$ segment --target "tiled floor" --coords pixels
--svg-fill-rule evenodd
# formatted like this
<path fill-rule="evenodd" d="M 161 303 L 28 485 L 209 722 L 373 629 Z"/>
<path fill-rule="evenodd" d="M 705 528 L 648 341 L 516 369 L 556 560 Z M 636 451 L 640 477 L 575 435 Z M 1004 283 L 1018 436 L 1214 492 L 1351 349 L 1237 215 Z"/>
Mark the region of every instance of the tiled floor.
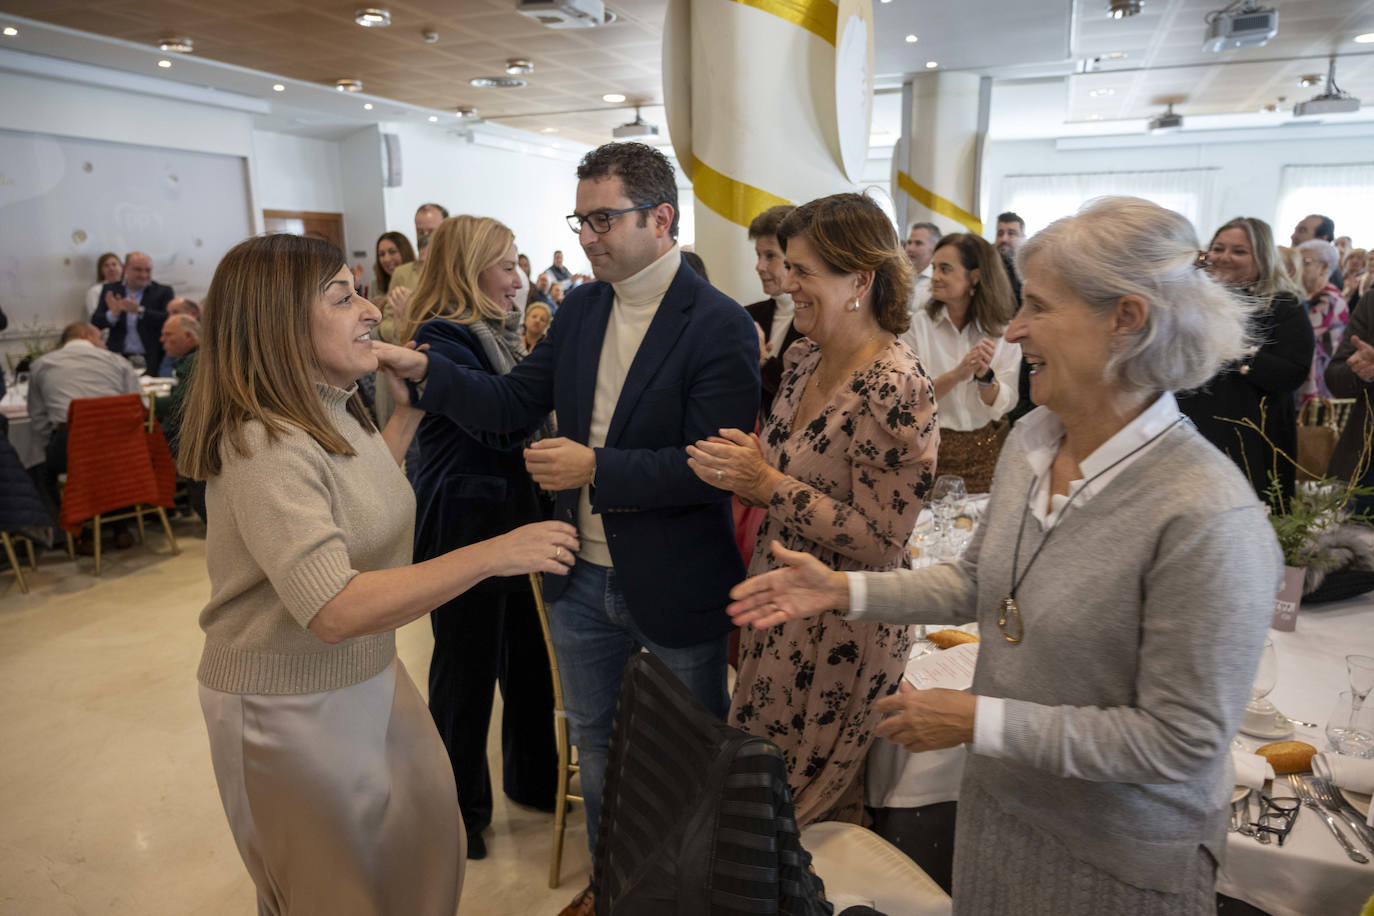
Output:
<path fill-rule="evenodd" d="M 28 595 L 21 594 L 0 553 L 0 908 L 4 916 L 74 916 L 78 914 L 253 914 L 254 891 L 233 845 L 214 783 L 194 675 L 203 638 L 196 619 L 208 594 L 202 525 L 185 519 L 173 524 L 183 553 L 172 557 L 160 535 L 150 533 L 148 546 L 106 553 L 104 575 L 95 578 L 89 558 L 75 564 L 54 551 L 42 555 Z M 505 804 L 499 786 L 487 860 L 469 863 L 459 912 L 465 916 L 553 914 L 585 884 L 589 862 L 580 807 L 570 816 L 560 888 L 547 888 L 553 818 Z M 432 643 L 427 619 L 399 631 L 398 651 L 423 693 Z"/>

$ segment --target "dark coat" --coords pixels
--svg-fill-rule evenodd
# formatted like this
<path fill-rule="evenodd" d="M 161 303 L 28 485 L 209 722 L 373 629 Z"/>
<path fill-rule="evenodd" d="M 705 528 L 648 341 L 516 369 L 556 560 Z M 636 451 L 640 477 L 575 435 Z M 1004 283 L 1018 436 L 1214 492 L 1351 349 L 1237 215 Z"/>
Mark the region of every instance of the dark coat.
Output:
<path fill-rule="evenodd" d="M 1259 435 L 1220 418 L 1249 419 L 1261 424 L 1261 403 L 1265 414 L 1262 427 L 1274 446 L 1296 459 L 1297 452 L 1296 411 L 1295 394 L 1310 372 L 1315 343 L 1310 321 L 1300 302 L 1291 294 L 1279 293 L 1255 319 L 1254 332 L 1261 345 L 1252 357 L 1238 365 L 1228 367 L 1197 391 L 1178 394 L 1179 408 L 1191 419 L 1205 438 L 1225 453 L 1241 468 L 1262 500 L 1267 498 L 1271 472 L 1277 475 L 1285 502 L 1293 497 L 1296 471 L 1291 462 L 1278 455 Z"/>
<path fill-rule="evenodd" d="M 521 448 L 535 425 L 502 437 L 465 428 L 458 419 L 461 396 L 451 387 L 452 375 L 443 372 L 429 376 L 422 401 L 426 413 L 416 433 L 421 457 L 415 479 L 417 514 L 414 539 L 414 562 L 421 562 L 541 519 L 536 485 L 526 471 Z M 471 328 L 441 318 L 422 324 L 415 333 L 416 344 L 429 344 L 432 364 L 439 361 L 496 377 L 496 372 Z M 530 580 L 524 575 L 486 580 L 476 588 L 486 591 L 528 590 Z"/>
<path fill-rule="evenodd" d="M 802 336 L 796 329 L 794 321 L 789 323 L 784 334 L 782 345 L 776 349 L 777 356 L 770 357 L 760 367 L 762 395 L 761 411 L 765 419 L 770 410 L 779 388 L 783 370 L 782 356 L 793 343 Z M 776 305 L 775 299 L 768 298 L 745 307 L 749 315 L 763 330 L 766 338 L 771 334 Z"/>
<path fill-rule="evenodd" d="M 1326 369 L 1324 376 L 1328 387 L 1334 397 L 1355 398 L 1355 402 L 1331 459 L 1328 474 L 1349 481 L 1356 469 L 1360 454 L 1366 444 L 1366 424 L 1374 422 L 1374 409 L 1370 406 L 1374 397 L 1374 385 L 1359 378 L 1346 362 L 1355 350 L 1354 336 L 1368 343 L 1374 343 L 1374 292 L 1365 294 L 1353 311 L 1341 342 Z"/>
<path fill-rule="evenodd" d="M 171 287 L 151 281 L 144 290 L 141 303 L 142 311 L 136 320 L 137 333 L 143 344 L 147 369 L 150 374 L 156 374 L 164 356 L 160 341 L 162 326 L 166 319 L 166 308 L 175 295 Z M 113 292 L 120 296 L 127 296 L 127 290 L 123 282 L 105 284 L 101 291 L 99 302 L 92 317 L 92 324 L 101 329 L 110 329 L 106 347 L 113 352 L 123 354 L 127 327 L 126 315 L 121 314 L 112 322 L 105 303 L 106 294 Z"/>
<path fill-rule="evenodd" d="M 758 337 L 744 309 L 681 264 L 629 368 L 603 447 L 596 449 L 596 484 L 590 492 L 592 511 L 601 514 L 618 581 L 633 619 L 650 640 L 669 647 L 691 646 L 719 636 L 733 628 L 724 610 L 730 589 L 744 578 L 744 565 L 735 543 L 729 493 L 700 481 L 686 463 L 685 445 L 716 434 L 719 428 L 752 429 L 759 404 Z M 506 434 L 527 428 L 555 410 L 560 435 L 587 444 L 599 361 L 614 298 L 612 285 L 596 281 L 576 288 L 566 297 L 545 339 L 507 375 L 499 377 L 454 363 L 442 354 L 431 355 L 427 388 L 418 406 L 430 410 L 436 382 L 446 393 L 448 416 L 468 427 Z M 576 524 L 579 489 L 558 492 L 554 518 Z M 566 587 L 566 577 L 551 575 L 544 578 L 546 599 L 555 600 Z"/>

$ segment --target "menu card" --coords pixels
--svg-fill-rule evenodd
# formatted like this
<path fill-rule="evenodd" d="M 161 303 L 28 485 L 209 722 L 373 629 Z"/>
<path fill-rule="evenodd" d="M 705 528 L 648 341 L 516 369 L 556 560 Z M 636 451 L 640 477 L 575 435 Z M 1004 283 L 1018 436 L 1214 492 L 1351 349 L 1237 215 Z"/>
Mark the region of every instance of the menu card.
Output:
<path fill-rule="evenodd" d="M 979 647 L 979 643 L 964 643 L 945 650 L 929 653 L 909 662 L 905 674 L 905 679 L 916 689 L 944 688 L 956 690 L 967 690 L 971 688 Z"/>

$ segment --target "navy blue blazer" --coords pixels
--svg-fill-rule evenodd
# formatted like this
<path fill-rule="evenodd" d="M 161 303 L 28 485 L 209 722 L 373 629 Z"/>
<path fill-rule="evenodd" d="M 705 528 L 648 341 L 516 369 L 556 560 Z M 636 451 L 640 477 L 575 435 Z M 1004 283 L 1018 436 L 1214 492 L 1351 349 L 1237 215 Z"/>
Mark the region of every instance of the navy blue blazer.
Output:
<path fill-rule="evenodd" d="M 144 347 L 146 366 L 150 375 L 156 374 L 162 362 L 163 354 L 160 338 L 168 304 L 174 297 L 171 287 L 151 281 L 144 290 L 141 302 L 142 312 L 136 319 L 135 326 Z M 105 302 L 106 293 L 113 292 L 120 296 L 128 295 L 123 281 L 105 284 L 102 288 L 98 304 L 91 321 L 98 328 L 111 330 L 105 346 L 113 352 L 123 354 L 125 337 L 127 333 L 127 322 L 123 313 L 112 323 Z"/>
<path fill-rule="evenodd" d="M 596 485 L 590 492 L 592 511 L 601 514 L 618 581 L 634 621 L 650 640 L 672 648 L 704 642 L 732 629 L 725 611 L 729 589 L 743 579 L 745 570 L 734 539 L 729 493 L 700 481 L 686 464 L 685 446 L 725 428 L 752 429 L 760 398 L 757 336 L 747 312 L 683 264 L 670 285 L 631 364 L 603 446 L 596 449 Z M 545 339 L 507 375 L 498 377 L 458 365 L 431 351 L 428 383 L 447 391 L 446 415 L 465 425 L 500 434 L 525 429 L 554 410 L 560 435 L 587 444 L 601 349 L 614 298 L 612 285 L 597 281 L 572 290 L 560 308 Z M 579 489 L 557 493 L 555 518 L 576 525 Z M 567 586 L 565 576 L 545 576 L 545 597 L 555 600 Z"/>
<path fill-rule="evenodd" d="M 426 411 L 417 431 L 420 455 L 415 476 L 417 514 L 414 536 L 414 562 L 421 562 L 458 548 L 505 533 L 542 518 L 537 488 L 526 469 L 521 449 L 533 427 L 504 436 L 468 429 L 450 415 L 462 400 L 438 375 L 430 377 L 418 405 Z M 469 326 L 438 318 L 422 324 L 414 334 L 417 344 L 428 344 L 431 358 L 439 356 L 457 366 L 497 376 L 477 336 Z M 522 575 L 487 580 L 474 588 L 480 591 L 529 591 L 528 577 Z"/>

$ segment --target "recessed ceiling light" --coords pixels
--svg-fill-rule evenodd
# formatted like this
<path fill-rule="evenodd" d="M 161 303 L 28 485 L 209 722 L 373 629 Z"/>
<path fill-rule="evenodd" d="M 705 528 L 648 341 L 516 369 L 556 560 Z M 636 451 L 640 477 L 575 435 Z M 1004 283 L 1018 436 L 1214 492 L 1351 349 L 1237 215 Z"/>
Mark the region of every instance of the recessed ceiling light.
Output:
<path fill-rule="evenodd" d="M 517 76 L 530 73 L 535 69 L 532 60 L 516 58 L 507 60 L 505 66 L 505 71 L 508 75 Z"/>
<path fill-rule="evenodd" d="M 526 81 L 518 78 L 506 76 L 494 77 L 487 76 L 470 79 L 469 84 L 475 87 L 482 88 L 520 88 L 527 85 Z"/>
<path fill-rule="evenodd" d="M 172 61 L 165 59 L 161 59 L 157 61 L 157 66 L 160 68 L 167 69 L 172 67 Z"/>
<path fill-rule="evenodd" d="M 541 129 L 542 133 L 548 134 L 557 133 L 559 129 L 556 127 L 545 127 Z"/>
<path fill-rule="evenodd" d="M 336 81 L 335 87 L 337 91 L 358 92 L 362 91 L 363 87 L 362 81 L 356 79 L 342 78 Z"/>
<path fill-rule="evenodd" d="M 1355 36 L 1353 40 L 1357 43 L 1366 44 L 1374 43 L 1374 32 L 1370 32 Z M 14 34 L 11 30 L 6 29 L 5 34 Z"/>
<path fill-rule="evenodd" d="M 432 115 L 428 117 L 428 121 L 432 123 L 436 122 L 440 119 L 436 115 Z"/>
<path fill-rule="evenodd" d="M 1115 90 L 1111 88 L 1098 88 L 1090 90 L 1089 95 L 1092 97 L 1101 97 L 1113 95 Z"/>
<path fill-rule="evenodd" d="M 286 88 L 284 84 L 277 83 L 272 86 L 273 91 L 278 92 L 284 92 Z"/>
<path fill-rule="evenodd" d="M 475 119 L 479 116 L 476 108 L 469 106 L 458 106 L 454 111 L 460 118 L 470 120 Z"/>
<path fill-rule="evenodd" d="M 373 110 L 374 106 L 373 103 L 368 102 L 363 105 L 364 110 Z"/>
<path fill-rule="evenodd" d="M 19 32 L 17 28 L 11 26 L 3 27 L 3 35 L 9 37 L 17 36 Z M 1356 40 L 1360 40 L 1358 37 Z"/>
<path fill-rule="evenodd" d="M 355 11 L 355 23 L 364 27 L 388 27 L 391 23 L 391 15 L 388 10 L 381 8 L 366 8 Z"/>
<path fill-rule="evenodd" d="M 918 40 L 918 36 L 914 34 L 909 34 L 905 36 L 905 41 L 908 43 L 916 43 Z"/>
<path fill-rule="evenodd" d="M 934 69 L 939 66 L 937 61 L 931 60 L 930 61 L 926 61 L 924 65 L 926 69 Z"/>
<path fill-rule="evenodd" d="M 626 101 L 626 96 L 618 93 L 608 93 L 601 96 L 604 102 L 615 104 L 618 103 L 622 103 Z"/>
<path fill-rule="evenodd" d="M 1308 88 L 1320 85 L 1323 83 L 1324 78 L 1322 74 L 1313 73 L 1301 75 L 1298 80 L 1298 84 L 1303 87 Z"/>
<path fill-rule="evenodd" d="M 1098 114 L 1093 114 L 1088 117 L 1088 121 L 1098 121 L 1102 120 L 1102 115 Z"/>
<path fill-rule="evenodd" d="M 1109 0 L 1108 7 L 1108 16 L 1113 19 L 1119 20 L 1137 15 L 1141 12 L 1144 4 L 1143 0 Z"/>
<path fill-rule="evenodd" d="M 1101 55 L 1102 59 L 1115 60 L 1125 59 L 1128 56 L 1126 52 L 1114 51 Z"/>
<path fill-rule="evenodd" d="M 159 43 L 160 51 L 187 54 L 194 52 L 193 39 L 186 37 L 168 37 L 162 39 Z"/>

